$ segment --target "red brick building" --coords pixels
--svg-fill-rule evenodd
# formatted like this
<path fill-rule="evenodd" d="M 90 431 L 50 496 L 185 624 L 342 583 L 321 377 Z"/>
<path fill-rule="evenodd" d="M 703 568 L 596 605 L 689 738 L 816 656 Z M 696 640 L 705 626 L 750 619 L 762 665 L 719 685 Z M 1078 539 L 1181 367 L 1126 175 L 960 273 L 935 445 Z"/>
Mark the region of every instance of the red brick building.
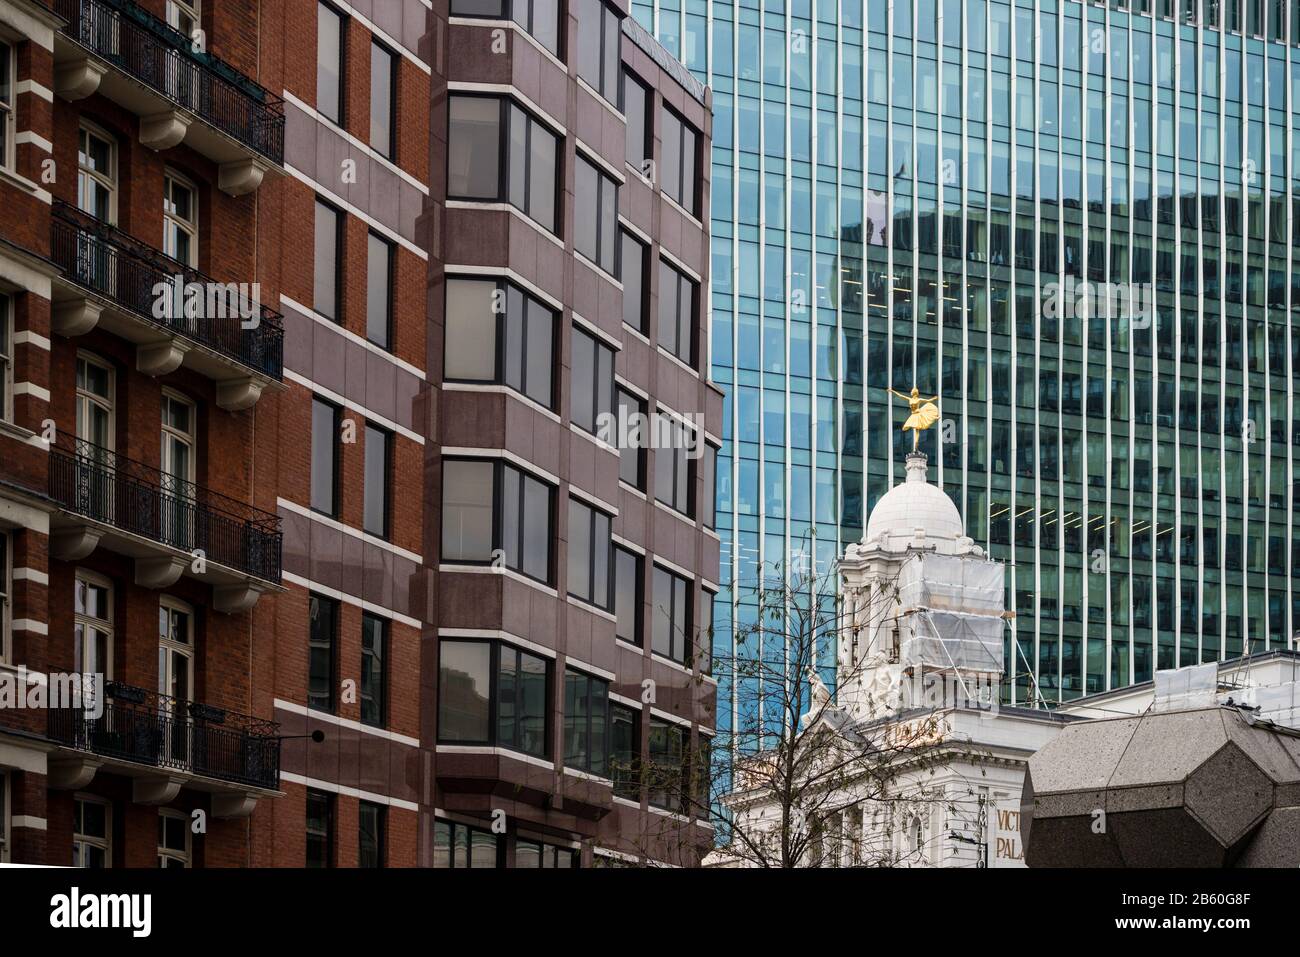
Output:
<path fill-rule="evenodd" d="M 714 715 L 706 652 L 719 544 L 709 526 L 721 396 L 706 380 L 708 94 L 643 33 L 620 23 L 627 9 L 586 0 L 529 20 L 456 16 L 444 0 L 0 0 L 0 811 L 0 862 L 130 866 L 425 866 L 455 862 L 515 866 L 658 859 L 691 864 L 711 833 L 677 794 L 700 770 Z M 624 449 L 598 422 L 618 409 L 662 414 L 697 450 Z M 500 333 L 474 326 L 478 292 L 501 295 Z M 88 700 L 56 695 L 72 673 L 101 676 Z M 548 173 L 508 145 L 507 122 L 552 163 Z M 656 166 L 671 154 L 676 177 L 661 186 Z M 492 165 L 495 193 L 475 192 Z M 475 120 L 490 101 L 497 127 Z"/>

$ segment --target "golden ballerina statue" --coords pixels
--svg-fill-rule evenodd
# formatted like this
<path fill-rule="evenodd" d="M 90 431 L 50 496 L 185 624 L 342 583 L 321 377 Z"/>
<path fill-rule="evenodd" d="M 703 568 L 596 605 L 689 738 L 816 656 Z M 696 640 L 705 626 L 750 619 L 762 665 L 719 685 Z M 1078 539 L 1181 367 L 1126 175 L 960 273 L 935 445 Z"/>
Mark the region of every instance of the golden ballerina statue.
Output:
<path fill-rule="evenodd" d="M 939 418 L 938 396 L 927 398 L 920 396 L 918 388 L 914 387 L 909 395 L 892 389 L 887 389 L 891 394 L 908 402 L 910 412 L 901 429 L 913 431 L 913 452 L 917 451 L 920 431 L 930 429 Z"/>

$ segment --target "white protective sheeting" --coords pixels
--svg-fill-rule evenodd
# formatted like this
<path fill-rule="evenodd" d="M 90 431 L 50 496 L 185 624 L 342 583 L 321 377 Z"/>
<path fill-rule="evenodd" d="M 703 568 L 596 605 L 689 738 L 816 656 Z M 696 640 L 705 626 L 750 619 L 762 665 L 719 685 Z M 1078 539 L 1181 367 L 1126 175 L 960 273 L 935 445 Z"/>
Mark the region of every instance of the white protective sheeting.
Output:
<path fill-rule="evenodd" d="M 934 553 L 922 553 L 914 556 L 903 565 L 898 577 L 899 601 L 904 612 L 921 609 L 972 614 L 1001 615 L 1004 610 L 1004 565 L 987 559 Z"/>
<path fill-rule="evenodd" d="M 1153 709 L 1158 710 L 1182 710 L 1215 706 L 1219 663 L 1212 661 L 1204 664 L 1175 669 L 1156 671 L 1154 675 L 1154 698 Z"/>
<path fill-rule="evenodd" d="M 958 612 L 919 611 L 905 616 L 911 627 L 901 643 L 901 656 L 904 665 L 910 667 L 922 666 L 926 671 L 955 668 L 967 672 L 987 672 L 1002 673 L 1004 668 L 1004 621 L 1000 616 L 963 614 Z"/>

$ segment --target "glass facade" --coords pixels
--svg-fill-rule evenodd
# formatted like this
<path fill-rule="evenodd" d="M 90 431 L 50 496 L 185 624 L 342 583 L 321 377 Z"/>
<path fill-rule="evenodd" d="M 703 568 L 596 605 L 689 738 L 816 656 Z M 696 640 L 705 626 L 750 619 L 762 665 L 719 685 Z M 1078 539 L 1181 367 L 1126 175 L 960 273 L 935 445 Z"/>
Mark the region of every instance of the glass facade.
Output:
<path fill-rule="evenodd" d="M 718 527 L 723 550 L 714 652 L 732 655 L 733 625 L 753 622 L 752 587 L 760 569 L 807 551 L 823 568 L 862 534 L 866 514 L 903 473 L 905 403 L 890 402 L 888 387 L 940 396 L 941 421 L 920 440 L 935 481 L 960 505 L 970 535 L 1008 566 L 1007 702 L 1049 704 L 1151 678 L 1153 670 L 1286 647 L 1300 609 L 1295 573 L 1300 537 L 1294 530 L 1300 422 L 1300 187 L 1300 2 L 1290 0 L 1139 0 L 1115 2 L 964 0 L 633 0 L 633 15 L 713 90 L 711 376 L 728 393 L 718 474 Z M 719 689 L 719 732 L 744 731 L 758 716 L 731 714 L 725 682 Z"/>

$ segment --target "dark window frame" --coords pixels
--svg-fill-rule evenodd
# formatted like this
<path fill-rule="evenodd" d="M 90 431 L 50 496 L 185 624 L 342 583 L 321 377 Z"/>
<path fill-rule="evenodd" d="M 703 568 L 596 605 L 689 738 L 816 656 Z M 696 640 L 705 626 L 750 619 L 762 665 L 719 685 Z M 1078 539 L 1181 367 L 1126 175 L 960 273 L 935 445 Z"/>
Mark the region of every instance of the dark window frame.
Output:
<path fill-rule="evenodd" d="M 575 228 L 574 251 L 594 266 L 611 276 L 617 276 L 620 266 L 622 227 L 618 224 L 619 194 L 620 184 L 601 164 L 578 151 L 575 155 L 575 203 L 586 209 L 584 198 L 577 194 L 578 163 L 589 167 L 596 176 L 596 196 L 591 208 L 595 223 L 595 257 L 578 247 Z M 612 224 L 616 236 L 610 245 L 610 259 L 607 263 L 601 261 L 604 227 Z M 607 200 L 612 207 L 612 216 L 601 215 Z"/>
<path fill-rule="evenodd" d="M 676 122 L 683 130 L 677 137 L 678 149 L 676 157 L 663 156 L 660 162 L 666 167 L 676 170 L 681 195 L 675 195 L 665 188 L 661 191 L 695 218 L 699 216 L 700 174 L 700 145 L 702 137 L 699 131 L 675 110 L 665 104 L 666 122 Z M 686 132 L 691 134 L 691 155 L 687 157 Z M 686 195 L 688 170 L 689 174 L 689 195 Z M 662 175 L 659 178 L 662 185 L 668 178 Z"/>
<path fill-rule="evenodd" d="M 315 486 L 315 411 L 317 404 L 332 411 L 331 444 L 331 489 L 330 493 L 332 509 L 327 510 L 317 507 L 314 494 L 309 493 L 310 499 L 310 507 L 313 512 L 333 518 L 338 518 L 340 511 L 340 492 L 341 488 L 340 473 L 340 433 L 342 417 L 342 406 L 313 394 L 312 399 L 313 406 L 311 470 L 309 474 L 310 485 Z"/>
<path fill-rule="evenodd" d="M 578 384 L 575 372 L 571 372 L 570 407 L 570 422 L 589 434 L 598 435 L 600 428 L 600 417 L 602 413 L 616 412 L 614 385 L 614 368 L 616 361 L 616 352 L 605 340 L 575 322 L 572 326 L 571 341 L 571 349 L 574 344 L 574 337 L 581 335 L 590 340 L 594 346 L 593 358 L 592 405 L 592 420 L 590 428 L 583 422 L 573 416 L 575 398 L 578 394 Z M 610 407 L 605 409 L 599 408 L 602 393 L 601 358 L 601 350 L 608 354 L 608 392 Z M 571 351 L 570 360 L 570 367 L 572 371 L 575 365 Z"/>
<path fill-rule="evenodd" d="M 686 423 L 662 409 L 656 419 L 658 423 L 671 422 L 675 441 L 671 444 L 656 442 L 654 494 L 655 501 L 689 519 L 694 519 L 697 511 L 697 499 L 696 490 L 699 459 L 691 457 L 685 443 L 694 430 Z M 660 486 L 661 467 L 665 460 L 664 456 L 671 459 L 671 487 L 666 498 Z M 703 436 L 694 435 L 695 443 L 703 443 Z"/>
<path fill-rule="evenodd" d="M 591 596 L 585 596 L 572 591 L 572 581 L 566 581 L 566 593 L 581 602 L 608 612 L 613 607 L 613 578 L 608 572 L 614 558 L 612 533 L 614 522 L 614 517 L 586 500 L 570 494 L 568 517 L 572 519 L 574 506 L 586 510 L 588 523 L 587 534 L 590 547 L 587 557 L 587 579 L 590 586 Z M 606 564 L 606 585 L 603 596 L 597 593 L 596 578 L 601 556 L 597 545 L 596 538 L 601 519 L 605 521 L 607 549 L 604 557 Z M 574 538 L 571 527 L 567 535 L 566 550 L 573 548 Z M 573 554 L 569 552 L 566 556 L 571 564 Z"/>
<path fill-rule="evenodd" d="M 703 447 L 705 452 L 699 462 L 703 466 L 702 489 L 704 500 L 696 509 L 705 528 L 711 531 L 716 530 L 717 500 L 717 462 L 722 450 L 705 439 Z"/>
<path fill-rule="evenodd" d="M 391 620 L 363 610 L 362 617 L 361 658 L 360 679 L 358 683 L 358 703 L 361 723 L 370 727 L 383 728 L 387 727 L 389 715 L 389 667 L 391 640 Z M 377 654 L 373 648 L 368 652 L 366 648 L 367 623 L 378 623 L 379 650 Z M 367 689 L 367 675 L 374 673 L 366 667 L 368 658 L 378 662 L 378 688 Z M 366 702 L 369 697 L 378 709 L 378 717 L 374 720 L 367 719 Z"/>
<path fill-rule="evenodd" d="M 562 755 L 564 766 L 604 779 L 609 779 L 610 739 L 610 692 L 611 682 L 607 679 L 592 675 L 580 669 L 566 666 L 564 677 L 563 710 L 562 717 L 563 729 Z M 570 720 L 574 719 L 575 731 L 577 716 L 569 713 L 568 708 L 570 676 L 585 681 L 585 728 L 587 747 L 586 759 L 583 763 L 570 762 Z M 592 706 L 594 683 L 602 684 L 604 693 L 604 712 L 600 719 L 603 724 L 603 752 L 599 761 L 595 760 L 592 743 L 595 739 L 596 720 Z"/>
<path fill-rule="evenodd" d="M 308 787 L 306 794 L 308 812 L 306 816 L 305 827 L 307 838 L 307 847 L 305 861 L 305 866 L 331 868 L 335 866 L 336 823 L 337 819 L 336 795 L 330 792 Z M 312 829 L 311 805 L 313 800 L 324 805 L 324 834 Z M 311 848 L 313 838 L 324 841 L 324 864 L 312 865 Z"/>
<path fill-rule="evenodd" d="M 455 636 L 447 636 L 439 639 L 439 660 L 437 732 L 437 743 L 454 746 L 498 748 L 547 760 L 552 760 L 553 709 L 554 703 L 556 661 L 506 641 Z M 485 644 L 489 646 L 488 734 L 486 740 L 444 738 L 441 707 L 442 687 L 442 646 L 447 643 L 470 644 Z M 526 655 L 545 664 L 545 686 L 542 711 L 544 725 L 542 733 L 543 753 L 538 754 L 502 742 L 500 732 L 500 680 L 502 655 L 503 651 L 515 654 L 516 674 L 520 673 L 519 667 L 521 656 Z M 516 729 L 522 712 L 524 691 L 522 682 L 516 681 L 515 702 Z"/>
<path fill-rule="evenodd" d="M 337 205 L 316 193 L 314 211 L 319 207 L 324 207 L 334 215 L 335 231 L 333 272 L 334 300 L 333 314 L 321 311 L 315 299 L 314 274 L 313 278 L 313 311 L 338 325 L 343 326 L 346 313 L 343 288 L 345 228 L 345 213 Z M 313 247 L 313 270 L 319 267 Z"/>
<path fill-rule="evenodd" d="M 548 494 L 547 577 L 540 578 L 524 570 L 501 562 L 501 566 L 550 588 L 555 578 L 555 538 L 558 489 L 554 485 L 533 473 L 501 459 L 486 459 L 469 456 L 450 456 L 444 462 L 458 462 L 489 463 L 493 465 L 492 518 L 491 552 L 505 553 L 505 542 L 502 526 L 505 486 L 504 471 L 508 469 L 521 475 L 519 510 L 521 517 L 526 497 L 524 479 L 531 480 L 545 487 Z M 495 560 L 491 557 L 482 560 L 456 559 L 455 564 L 477 566 L 492 566 Z M 516 544 L 521 560 L 524 552 L 524 532 L 527 524 L 521 520 Z"/>
<path fill-rule="evenodd" d="M 627 228 L 621 228 L 617 253 L 618 265 L 618 278 L 624 286 L 624 299 L 623 322 L 649 339 L 650 333 L 650 312 L 649 307 L 651 246 Z M 628 322 L 628 301 L 626 275 L 627 265 L 624 254 L 625 242 L 635 243 L 641 250 L 639 309 L 640 323 L 634 324 Z"/>
<path fill-rule="evenodd" d="M 597 67 L 600 77 L 595 79 L 583 74 L 583 63 L 576 63 L 574 71 L 594 92 L 613 105 L 618 100 L 621 71 L 621 57 L 622 19 L 616 11 L 601 0 L 574 0 L 574 11 L 579 21 L 577 40 L 580 48 L 583 41 L 582 13 L 595 9 L 600 14 L 597 32 L 600 39 L 596 53 Z M 609 51 L 607 45 L 612 35 L 616 49 Z M 613 18 L 612 33 L 608 21 Z M 613 76 L 606 75 L 612 70 Z M 611 84 L 614 89 L 606 89 Z"/>
<path fill-rule="evenodd" d="M 521 320 L 521 332 L 523 339 L 519 352 L 522 360 L 520 372 L 521 389 L 509 383 L 508 356 L 508 310 L 495 313 L 496 325 L 494 336 L 494 374 L 491 380 L 467 378 L 448 374 L 444 360 L 444 382 L 501 385 L 555 412 L 557 389 L 556 359 L 561 313 L 543 300 L 530 293 L 517 283 L 503 277 L 454 274 L 446 276 L 446 282 L 463 281 L 491 283 L 504 295 L 508 305 L 511 290 L 517 291 L 524 298 L 524 314 Z M 527 352 L 529 344 L 529 303 L 535 303 L 551 315 L 550 362 L 551 373 L 549 395 L 545 402 L 528 393 L 527 368 Z M 448 333 L 444 312 L 444 336 Z M 444 286 L 444 311 L 447 300 Z"/>
<path fill-rule="evenodd" d="M 394 311 L 394 302 L 396 286 L 396 274 L 397 244 L 371 228 L 367 233 L 367 321 L 366 340 L 386 351 L 393 352 Z M 384 336 L 382 342 L 375 339 L 370 335 L 369 288 L 370 272 L 369 263 L 371 239 L 381 243 L 387 250 L 387 267 L 385 271 L 385 295 Z"/>
<path fill-rule="evenodd" d="M 619 442 L 620 468 L 619 481 L 644 493 L 647 488 L 647 462 L 648 458 L 646 437 L 641 435 L 639 445 L 625 447 Z M 621 419 L 624 406 L 620 401 L 623 396 L 631 400 L 628 415 L 637 414 L 642 417 L 640 421 L 648 423 L 648 401 L 615 382 L 615 410 Z M 635 453 L 635 466 L 636 474 L 634 482 L 629 482 L 623 473 L 624 462 L 630 457 L 628 453 Z"/>
<path fill-rule="evenodd" d="M 641 735 L 642 713 L 640 709 L 611 700 L 609 708 L 610 732 L 610 776 L 614 783 L 614 792 L 617 796 L 632 800 L 639 800 L 642 782 L 641 765 Z M 627 768 L 622 767 L 615 744 L 616 717 L 619 713 L 631 716 L 631 737 L 632 747 L 628 754 Z"/>
<path fill-rule="evenodd" d="M 658 563 L 653 563 L 651 584 L 652 614 L 650 633 L 651 650 L 653 655 L 686 666 L 691 659 L 693 639 L 693 596 L 694 582 Z M 656 577 L 661 574 L 668 576 L 670 587 L 670 607 L 665 610 L 657 602 Z M 660 616 L 667 614 L 669 648 L 666 654 L 656 647 L 655 635 Z M 681 595 L 684 605 L 682 617 L 683 626 L 680 630 L 676 628 L 678 592 L 677 586 L 680 582 L 683 586 Z M 681 656 L 675 654 L 677 641 L 682 641 Z"/>
<path fill-rule="evenodd" d="M 340 621 L 341 601 L 315 593 L 309 593 L 308 607 L 309 617 L 308 640 L 308 677 L 307 708 L 334 714 L 337 708 L 338 640 Z M 319 698 L 313 698 L 311 687 L 313 650 L 327 649 L 329 663 L 327 677 L 328 699 L 321 708 Z M 321 610 L 327 607 L 331 610 L 331 624 L 328 645 L 314 639 L 312 629 Z M 318 603 L 316 614 L 312 610 L 312 602 Z"/>
<path fill-rule="evenodd" d="M 619 577 L 619 555 L 626 555 L 632 557 L 635 575 L 632 618 L 633 636 L 631 640 L 618 632 L 620 624 L 616 624 L 616 639 L 640 647 L 644 646 L 645 564 L 646 556 L 615 543 L 612 581 L 615 592 L 614 612 L 617 619 L 617 594 Z"/>
<path fill-rule="evenodd" d="M 536 34 L 535 28 L 538 0 L 499 0 L 497 11 L 482 12 L 473 10 L 458 9 L 454 0 L 450 7 L 450 15 L 472 19 L 493 20 L 509 19 L 522 28 L 532 39 L 559 59 L 564 60 L 563 52 L 565 45 L 564 29 L 567 25 L 567 17 L 558 0 L 555 5 L 556 21 L 556 43 L 554 48 Z M 526 19 L 521 17 L 518 6 L 527 7 Z"/>
<path fill-rule="evenodd" d="M 696 342 L 698 330 L 697 318 L 700 306 L 700 290 L 697 282 L 661 256 L 660 260 L 656 339 L 657 345 L 697 372 Z M 674 313 L 673 342 L 664 342 L 665 269 L 675 277 L 673 293 Z M 691 290 L 691 298 L 688 316 L 682 316 L 681 305 L 683 285 Z M 685 356 L 681 353 L 684 344 Z"/>
<path fill-rule="evenodd" d="M 497 189 L 494 197 L 464 196 L 452 193 L 450 181 L 450 168 L 448 173 L 447 200 L 508 203 L 541 227 L 557 236 L 561 236 L 563 225 L 564 138 L 554 131 L 548 124 L 508 95 L 467 91 L 455 91 L 448 98 L 448 136 L 451 132 L 450 112 L 452 100 L 474 98 L 497 100 L 499 106 L 497 132 L 497 154 L 498 164 Z M 527 121 L 524 147 L 526 168 L 531 172 L 534 127 L 539 127 L 555 140 L 555 166 L 552 185 L 553 191 L 553 223 L 549 225 L 533 216 L 531 211 L 532 176 L 525 177 L 524 205 L 518 205 L 510 195 L 510 109 L 519 111 Z"/>
<path fill-rule="evenodd" d="M 368 422 L 364 426 L 363 472 L 363 531 L 387 541 L 391 535 L 392 523 L 394 432 Z M 383 503 L 382 530 L 376 530 L 369 525 L 366 491 L 369 489 L 371 477 L 369 471 L 372 434 L 382 439 L 384 459 L 382 469 Z"/>
<path fill-rule="evenodd" d="M 339 20 L 338 82 L 338 116 L 334 117 L 320 107 L 318 89 L 316 99 L 316 110 L 326 119 L 341 129 L 346 129 L 348 114 L 347 106 L 349 89 L 347 81 L 349 50 L 348 38 L 350 17 L 332 3 L 322 0 L 318 0 L 317 77 L 319 81 L 319 10 L 325 8 Z"/>
<path fill-rule="evenodd" d="M 372 128 L 370 132 L 373 136 L 374 84 L 373 66 L 375 49 L 382 51 L 389 59 L 388 142 L 383 150 L 370 141 L 371 148 L 389 161 L 395 161 L 398 141 L 397 134 L 399 91 L 399 54 L 388 45 L 372 35 L 371 40 L 371 92 L 370 103 Z"/>
<path fill-rule="evenodd" d="M 360 799 L 358 815 L 358 866 L 363 868 L 368 867 L 384 868 L 387 864 L 387 806 Z M 363 840 L 364 830 L 363 819 L 367 811 L 374 813 L 375 829 L 375 846 L 374 850 L 376 863 L 372 865 L 364 864 Z"/>
<path fill-rule="evenodd" d="M 638 87 L 643 97 L 643 108 L 640 135 L 643 155 L 635 158 L 630 150 L 625 150 L 625 161 L 643 177 L 653 180 L 654 147 L 652 113 L 655 98 L 653 88 L 646 83 L 633 71 L 625 67 L 620 72 L 619 109 L 623 112 L 628 123 L 629 132 L 634 128 L 628 113 L 628 89 L 630 84 Z M 651 164 L 651 171 L 646 171 L 644 164 L 648 160 Z"/>
<path fill-rule="evenodd" d="M 446 869 L 472 869 L 470 862 L 473 858 L 474 836 L 476 834 L 487 839 L 493 847 L 494 868 L 502 868 L 505 857 L 505 844 L 504 835 L 497 835 L 486 829 L 443 818 L 435 818 L 433 843 L 435 867 L 442 870 L 444 865 L 436 864 L 439 844 L 439 830 L 445 828 L 448 837 L 447 847 L 449 864 L 445 865 Z M 466 860 L 458 864 L 455 859 L 456 837 L 458 829 L 466 832 Z"/>

